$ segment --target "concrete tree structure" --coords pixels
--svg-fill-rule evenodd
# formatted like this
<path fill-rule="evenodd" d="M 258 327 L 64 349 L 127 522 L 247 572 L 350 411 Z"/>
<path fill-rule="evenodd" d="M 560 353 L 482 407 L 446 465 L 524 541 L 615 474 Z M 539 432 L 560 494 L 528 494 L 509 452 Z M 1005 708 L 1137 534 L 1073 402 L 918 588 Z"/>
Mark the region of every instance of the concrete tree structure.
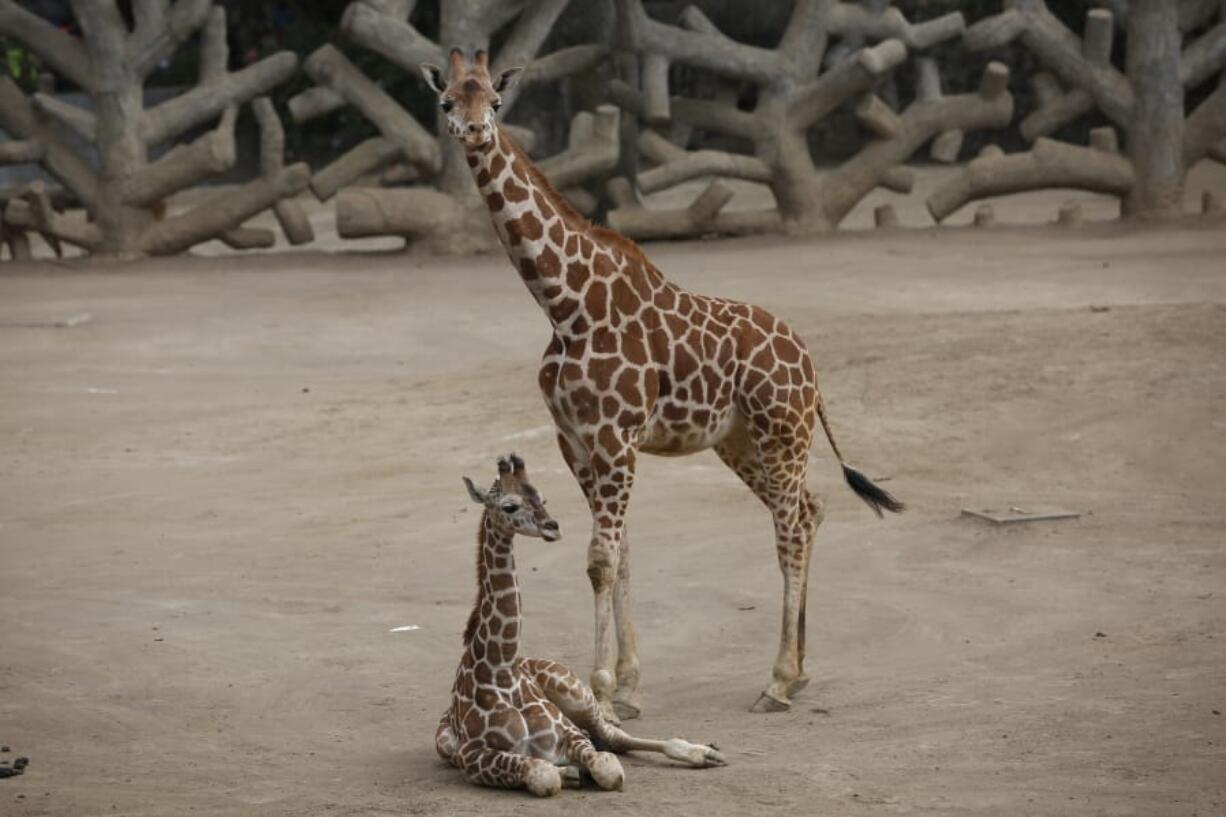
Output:
<path fill-rule="evenodd" d="M 336 197 L 337 230 L 343 238 L 396 234 L 443 252 L 461 252 L 493 246 L 494 237 L 484 204 L 479 200 L 460 147 L 447 135 L 441 110 L 433 123 L 423 124 L 331 45 L 324 45 L 305 59 L 304 68 L 317 86 L 295 97 L 288 106 L 295 122 L 304 122 L 349 104 L 375 125 L 380 135 L 363 142 L 314 174 L 309 186 L 321 201 Z M 489 51 L 493 34 L 505 30 L 501 47 L 492 55 L 491 70 L 494 74 L 511 67 L 524 67 L 514 86 L 503 94 L 503 116 L 513 107 L 524 87 L 552 82 L 589 69 L 605 59 L 609 49 L 602 43 L 576 45 L 539 57 L 538 53 L 570 0 L 450 0 L 440 5 L 440 31 L 435 42 L 408 22 L 416 0 L 359 0 L 346 7 L 339 30 L 352 41 L 378 53 L 417 78 L 423 62 L 445 67 L 449 48 L 458 47 L 471 57 L 478 49 Z M 543 171 L 583 211 L 592 212 L 597 200 L 581 185 L 610 173 L 617 161 L 617 109 L 609 107 L 594 113 L 580 113 L 572 124 L 567 150 L 539 163 Z M 384 179 L 410 179 L 423 183 L 413 187 L 350 187 L 359 177 L 391 167 Z M 531 148 L 532 132 L 513 127 L 509 128 L 524 149 Z"/>
<path fill-rule="evenodd" d="M 1043 0 L 1007 0 L 1005 11 L 968 27 L 963 40 L 971 50 L 990 50 L 1018 40 L 1036 55 L 1048 70 L 1033 77 L 1039 107 L 1021 123 L 1022 135 L 1036 146 L 1026 154 L 981 156 L 928 200 L 930 210 L 939 221 L 968 201 L 988 196 L 1052 187 L 1085 189 L 1120 196 L 1123 214 L 1142 219 L 1170 218 L 1181 214 L 1186 170 L 1205 156 L 1226 160 L 1226 79 L 1220 76 L 1226 63 L 1226 3 L 1221 0 L 1130 0 L 1087 12 L 1084 36 L 1074 34 L 1048 10 Z M 1088 148 L 1047 139 L 1048 135 L 1094 108 L 1102 112 L 1124 136 L 1124 154 L 1119 154 L 1115 129 L 1096 130 Z M 1117 12 L 1126 17 L 1125 71 L 1115 68 L 1111 59 Z M 1217 77 L 1218 86 L 1192 112 L 1186 110 L 1185 91 L 1196 89 Z"/>
<path fill-rule="evenodd" d="M 608 187 L 616 208 L 609 213 L 609 225 L 634 237 L 651 238 L 772 231 L 816 232 L 834 229 L 860 200 L 878 186 L 909 193 L 914 179 L 901 163 L 931 141 L 935 158 L 955 161 L 965 131 L 1005 126 L 1012 117 L 1012 100 L 1006 89 L 1008 70 L 997 63 L 987 69 L 978 93 L 942 96 L 935 64 L 926 58 L 919 65 L 916 101 L 899 113 L 889 107 L 875 92 L 908 57 L 959 35 L 965 26 L 961 14 L 954 13 L 913 25 L 897 10 L 878 0 L 858 4 L 828 0 L 797 0 L 778 48 L 771 50 L 736 42 L 719 31 L 695 6 L 685 8 L 676 27 L 649 18 L 639 0 L 618 0 L 619 47 L 637 55 L 639 83 L 614 81 L 611 96 L 620 107 L 651 128 L 677 124 L 743 139 L 753 145 L 752 156 L 713 150 L 684 151 L 653 130 L 644 130 L 637 138 L 637 151 L 655 166 Z M 777 207 L 766 211 L 723 212 L 732 192 L 716 179 L 687 209 L 663 213 L 641 206 L 636 192 L 649 193 L 702 176 L 748 179 L 770 185 Z M 847 102 L 870 138 L 856 156 L 821 174 L 808 148 L 808 130 Z M 756 85 L 756 103 L 752 110 L 740 110 L 733 94 L 717 99 L 671 98 L 668 71 L 673 64 L 687 64 L 735 82 Z"/>
<path fill-rule="evenodd" d="M 255 107 L 264 136 L 263 171 L 258 180 L 213 195 L 181 214 L 160 218 L 165 198 L 231 168 L 236 160 L 234 134 L 237 106 L 272 89 L 296 71 L 297 59 L 291 52 L 280 52 L 234 73 L 228 72 L 224 9 L 207 0 L 133 0 L 134 24 L 130 29 L 115 0 L 75 0 L 72 5 L 84 36 L 81 40 L 59 30 L 10 0 L 0 0 L 0 32 L 16 39 L 38 55 L 51 70 L 83 89 L 92 100 L 92 110 L 71 105 L 46 92 L 26 96 L 10 78 L 0 78 L 0 127 L 12 137 L 0 161 L 37 161 L 88 211 L 89 221 L 72 218 L 52 207 L 47 192 L 38 185 L 9 201 L 5 210 L 6 231 L 28 228 L 96 254 L 131 256 L 179 253 L 202 241 L 218 237 L 240 246 L 271 243 L 271 234 L 238 229 L 245 220 L 273 205 L 292 240 L 310 240 L 309 226 L 290 202 L 282 201 L 305 187 L 310 173 L 304 165 L 282 166 L 280 124 L 266 99 Z M 151 108 L 145 108 L 144 81 L 165 58 L 201 28 L 201 61 L 198 85 Z M 217 127 L 187 144 L 177 145 L 152 162 L 149 150 L 193 128 L 215 121 Z M 99 166 L 96 170 L 74 142 L 83 141 L 96 151 Z"/>

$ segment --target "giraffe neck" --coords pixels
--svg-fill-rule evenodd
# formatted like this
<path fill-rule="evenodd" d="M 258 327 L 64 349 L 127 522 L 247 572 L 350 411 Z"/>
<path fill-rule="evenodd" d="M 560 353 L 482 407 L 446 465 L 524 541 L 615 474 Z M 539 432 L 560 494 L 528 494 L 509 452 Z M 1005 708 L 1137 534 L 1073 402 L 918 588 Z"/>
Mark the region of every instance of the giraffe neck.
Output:
<path fill-rule="evenodd" d="M 585 310 L 585 284 L 595 271 L 612 275 L 614 268 L 613 257 L 599 250 L 591 234 L 592 226 L 567 203 L 499 125 L 492 141 L 485 147 L 467 150 L 467 159 L 478 188 L 488 207 L 495 230 L 509 257 L 529 290 L 555 327 L 576 321 Z"/>
<path fill-rule="evenodd" d="M 517 656 L 520 627 L 520 598 L 512 545 L 513 534 L 498 529 L 486 513 L 482 516 L 478 546 L 477 567 L 478 589 L 476 600 L 465 633 L 465 643 L 476 661 L 483 661 L 495 668 L 511 664 Z"/>

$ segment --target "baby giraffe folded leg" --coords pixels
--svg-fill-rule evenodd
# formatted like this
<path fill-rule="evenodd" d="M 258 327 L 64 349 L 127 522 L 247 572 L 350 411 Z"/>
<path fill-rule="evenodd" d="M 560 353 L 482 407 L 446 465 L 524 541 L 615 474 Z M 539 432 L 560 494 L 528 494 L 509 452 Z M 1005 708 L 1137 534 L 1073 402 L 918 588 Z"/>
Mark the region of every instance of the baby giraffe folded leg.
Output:
<path fill-rule="evenodd" d="M 462 746 L 458 754 L 459 766 L 471 782 L 498 788 L 525 788 L 539 796 L 552 796 L 562 789 L 562 776 L 558 767 L 544 760 L 487 747 L 483 740 L 475 739 Z"/>
<path fill-rule="evenodd" d="M 661 753 L 672 759 L 697 767 L 724 765 L 725 761 L 717 749 L 712 746 L 691 743 L 680 738 L 664 740 L 639 738 L 632 736 L 606 719 L 602 713 L 592 690 L 566 666 L 546 659 L 524 658 L 519 663 L 522 672 L 533 680 L 546 697 L 560 709 L 576 726 L 592 735 L 613 752 L 645 751 Z"/>

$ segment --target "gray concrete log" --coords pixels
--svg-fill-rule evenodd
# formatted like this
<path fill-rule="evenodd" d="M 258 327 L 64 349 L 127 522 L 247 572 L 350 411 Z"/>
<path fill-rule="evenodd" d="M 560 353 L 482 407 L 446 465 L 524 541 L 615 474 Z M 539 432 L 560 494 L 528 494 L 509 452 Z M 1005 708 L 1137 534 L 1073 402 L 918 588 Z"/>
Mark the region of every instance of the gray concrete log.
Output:
<path fill-rule="evenodd" d="M 1086 91 L 1079 88 L 1064 90 L 1053 75 L 1047 72 L 1039 72 L 1033 77 L 1032 82 L 1037 102 L 1037 108 L 1020 123 L 1020 131 L 1025 141 L 1032 142 L 1042 136 L 1050 135 L 1064 125 L 1094 109 L 1094 98 Z"/>
<path fill-rule="evenodd" d="M 539 168 L 556 188 L 563 189 L 577 186 L 613 172 L 617 165 L 618 155 L 618 129 L 619 109 L 611 105 L 601 105 L 595 113 L 581 112 L 572 119 L 567 149 L 537 163 Z"/>
<path fill-rule="evenodd" d="M 310 183 L 311 190 L 320 201 L 326 201 L 332 198 L 339 190 L 352 184 L 364 175 L 375 172 L 389 165 L 402 157 L 402 152 L 397 143 L 383 136 L 368 138 L 314 174 Z"/>
<path fill-rule="evenodd" d="M 227 246 L 236 250 L 265 249 L 275 246 L 276 238 L 272 230 L 264 228 L 251 228 L 241 226 L 225 230 L 216 237 Z"/>
<path fill-rule="evenodd" d="M 558 50 L 529 62 L 516 85 L 528 86 L 548 83 L 589 70 L 600 64 L 608 54 L 608 48 L 602 44 L 581 44 Z"/>
<path fill-rule="evenodd" d="M 717 182 L 712 182 L 688 207 L 674 210 L 659 210 L 628 204 L 609 211 L 607 215 L 610 227 L 631 238 L 638 240 L 662 240 L 692 238 L 707 235 L 745 235 L 780 231 L 782 224 L 777 210 L 722 212 L 724 207 L 732 197 L 732 191 Z"/>
<path fill-rule="evenodd" d="M 894 138 L 872 141 L 855 156 L 829 173 L 824 180 L 821 192 L 821 208 L 829 227 L 837 226 L 851 209 L 871 190 L 880 185 L 884 173 L 902 163 L 921 146 L 941 132 L 952 129 L 965 131 L 1004 127 L 1012 119 L 1013 101 L 1007 90 L 1008 70 L 1002 63 L 991 63 L 985 71 L 978 94 L 955 95 L 929 102 L 915 102 L 900 115 L 900 131 Z"/>
<path fill-rule="evenodd" d="M 833 3 L 829 16 L 829 33 L 845 36 L 851 35 L 870 40 L 896 39 L 902 41 L 909 50 L 921 51 L 960 35 L 966 29 L 963 15 L 959 12 L 953 12 L 919 23 L 912 23 L 897 9 L 888 6 L 877 10 L 847 2 Z"/>
<path fill-rule="evenodd" d="M 1202 158 L 1208 156 L 1219 161 L 1226 161 L 1226 78 L 1224 76 L 1217 89 L 1209 96 L 1188 116 L 1183 129 L 1183 160 L 1189 168 Z"/>
<path fill-rule="evenodd" d="M 619 18 L 629 30 L 631 38 L 640 52 L 658 54 L 670 60 L 708 69 L 718 74 L 765 85 L 774 81 L 781 72 L 781 56 L 775 51 L 736 42 L 722 35 L 703 30 L 692 30 L 664 24 L 650 18 L 642 7 L 641 0 L 616 0 L 619 4 Z"/>
<path fill-rule="evenodd" d="M 97 125 L 95 115 L 82 107 L 65 102 L 55 96 L 39 92 L 30 97 L 36 110 L 54 120 L 74 133 L 84 141 L 95 142 Z"/>
<path fill-rule="evenodd" d="M 1194 88 L 1215 75 L 1221 73 L 1226 62 L 1226 18 L 1213 28 L 1204 34 L 1182 51 L 1180 62 L 1180 79 L 1185 88 Z"/>
<path fill-rule="evenodd" d="M 145 77 L 193 35 L 205 22 L 211 10 L 213 0 L 176 0 L 168 10 L 160 0 L 133 3 L 136 11 L 136 27 L 126 46 L 127 62 L 138 76 Z"/>
<path fill-rule="evenodd" d="M 345 99 L 339 94 L 327 87 L 315 86 L 296 95 L 288 101 L 287 106 L 293 121 L 298 125 L 328 114 L 341 108 L 347 104 Z"/>
<path fill-rule="evenodd" d="M 989 197 L 1049 188 L 1078 189 L 1121 197 L 1127 195 L 1134 183 L 1133 169 L 1128 161 L 1117 154 L 1069 144 L 1041 137 L 1030 151 L 1005 155 L 993 154 L 983 155 L 967 164 L 958 175 L 940 187 L 927 199 L 926 204 L 934 219 L 939 223 L 969 202 Z"/>
<path fill-rule="evenodd" d="M 240 104 L 268 92 L 292 76 L 298 65 L 297 56 L 290 52 L 278 52 L 237 72 L 225 74 L 217 79 L 204 85 L 199 85 L 144 112 L 139 132 L 147 145 L 157 144 L 186 130 L 215 118 L 231 105 Z"/>
<path fill-rule="evenodd" d="M 91 90 L 94 86 L 95 75 L 83 44 L 81 40 L 60 30 L 39 16 L 23 8 L 13 0 L 0 0 L 0 34 L 21 42 L 40 57 L 54 72 L 70 80 L 84 89 Z"/>
<path fill-rule="evenodd" d="M 352 41 L 385 57 L 406 71 L 416 75 L 422 62 L 444 65 L 445 51 L 396 13 L 391 14 L 383 13 L 365 2 L 352 2 L 346 7 L 340 22 L 340 30 Z"/>
<path fill-rule="evenodd" d="M 912 169 L 902 165 L 898 165 L 882 172 L 878 180 L 878 186 L 896 193 L 907 194 L 913 190 L 915 182 L 915 174 Z"/>
<path fill-rule="evenodd" d="M 282 172 L 284 165 L 284 130 L 271 100 L 265 96 L 253 101 L 252 106 L 260 131 L 260 157 L 261 173 L 264 178 L 273 179 Z M 315 236 L 311 223 L 300 203 L 292 198 L 286 197 L 276 201 L 273 207 L 274 214 L 290 245 L 297 246 L 313 241 Z"/>
<path fill-rule="evenodd" d="M 154 222 L 140 237 L 140 250 L 149 255 L 164 255 L 182 252 L 197 244 L 218 236 L 222 233 L 240 226 L 248 219 L 272 206 L 278 201 L 297 194 L 307 187 L 310 177 L 309 167 L 300 163 L 285 168 L 273 176 L 261 177 L 232 190 L 223 190 L 204 199 L 186 213 Z"/>
<path fill-rule="evenodd" d="M 1091 94 L 1099 108 L 1118 125 L 1127 126 L 1135 102 L 1132 88 L 1127 78 L 1110 64 L 1087 58 L 1083 42 L 1050 12 L 1041 0 L 1012 0 L 1006 11 L 975 23 L 964 30 L 963 41 L 966 47 L 975 51 L 999 48 L 1018 38 L 1051 71 L 1068 87 L 1081 88 Z M 1106 10 L 1090 10 L 1101 14 Z"/>
<path fill-rule="evenodd" d="M 25 229 L 12 225 L 5 225 L 2 214 L 0 214 L 0 242 L 8 246 L 10 254 L 10 261 L 21 262 L 32 260 L 33 256 L 28 233 Z"/>
<path fill-rule="evenodd" d="M 18 86 L 8 76 L 0 76 L 0 127 L 14 139 L 31 141 L 41 145 L 43 152 L 42 166 L 62 182 L 86 207 L 91 206 L 98 200 L 99 179 L 87 161 L 79 155 L 74 148 L 62 140 L 57 133 L 37 116 L 32 104 Z"/>
<path fill-rule="evenodd" d="M 896 228 L 900 226 L 897 212 L 893 204 L 888 203 L 874 207 L 874 223 L 876 228 L 881 229 L 889 229 Z"/>
<path fill-rule="evenodd" d="M 45 156 L 45 146 L 38 140 L 26 139 L 0 143 L 0 165 L 13 164 L 21 164 L 39 161 Z"/>
<path fill-rule="evenodd" d="M 49 241 L 60 255 L 56 242 L 63 241 L 90 252 L 97 250 L 102 244 L 104 236 L 97 225 L 68 217 L 53 208 L 42 181 L 31 182 L 23 195 L 10 199 L 5 207 L 3 219 L 6 224 L 20 228 L 39 232 Z"/>
<path fill-rule="evenodd" d="M 122 198 L 126 204 L 138 207 L 150 206 L 181 190 L 192 187 L 233 167 L 237 158 L 234 129 L 238 110 L 231 106 L 222 116 L 217 128 L 199 137 L 191 143 L 173 148 L 156 161 L 142 168 L 124 180 Z"/>
<path fill-rule="evenodd" d="M 324 45 L 311 54 L 304 63 L 304 69 L 316 83 L 330 88 L 345 99 L 377 128 L 383 136 L 399 146 L 406 161 L 419 166 L 432 174 L 441 168 L 442 156 L 436 137 L 428 132 L 389 95 L 363 74 L 338 50 L 330 45 Z"/>
<path fill-rule="evenodd" d="M 1128 129 L 1127 149 L 1135 174 L 1135 182 L 1126 201 L 1126 213 L 1133 217 L 1149 219 L 1174 217 L 1182 212 L 1183 184 L 1186 173 L 1184 154 L 1184 89 L 1179 74 L 1181 40 L 1178 25 L 1178 8 L 1167 0 L 1131 0 L 1129 15 L 1126 60 L 1127 73 L 1133 84 L 1135 103 Z"/>
<path fill-rule="evenodd" d="M 907 59 L 906 46 L 900 40 L 886 40 L 870 48 L 864 48 L 852 57 L 843 61 L 800 89 L 792 101 L 788 119 L 806 128 L 822 119 L 850 99 L 871 89 L 885 76 Z"/>
<path fill-rule="evenodd" d="M 339 191 L 336 204 L 337 232 L 343 238 L 359 238 L 381 236 L 402 236 L 411 241 L 421 241 L 432 249 L 445 252 L 460 252 L 478 247 L 492 246 L 494 240 L 487 213 L 468 208 L 446 193 L 430 188 L 360 188 L 352 187 Z"/>
<path fill-rule="evenodd" d="M 941 88 L 939 69 L 934 59 L 927 57 L 922 57 L 916 60 L 917 75 L 916 92 L 916 99 L 920 101 L 935 101 L 941 99 L 943 95 Z M 929 154 L 936 161 L 946 164 L 953 164 L 958 158 L 965 136 L 961 130 L 953 129 L 939 134 L 931 143 Z"/>
<path fill-rule="evenodd" d="M 737 178 L 766 183 L 771 180 L 771 170 L 766 163 L 755 157 L 714 150 L 687 151 L 677 147 L 655 131 L 644 130 L 638 138 L 638 148 L 642 155 L 656 163 L 655 167 L 638 173 L 638 185 L 643 192 L 648 193 L 669 188 L 694 178 L 709 176 Z"/>

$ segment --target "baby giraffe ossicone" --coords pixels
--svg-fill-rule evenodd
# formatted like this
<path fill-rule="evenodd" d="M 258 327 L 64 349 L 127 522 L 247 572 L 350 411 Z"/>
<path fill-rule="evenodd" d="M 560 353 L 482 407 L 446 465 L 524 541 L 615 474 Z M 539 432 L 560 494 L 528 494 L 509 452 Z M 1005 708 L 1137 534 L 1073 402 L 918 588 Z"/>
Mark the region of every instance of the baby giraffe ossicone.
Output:
<path fill-rule="evenodd" d="M 477 559 L 477 596 L 463 635 L 464 650 L 453 685 L 451 702 L 436 731 L 436 749 L 441 757 L 462 770 L 470 782 L 494 787 L 524 788 L 541 797 L 556 794 L 564 785 L 579 786 L 585 772 L 603 789 L 621 789 L 625 774 L 615 754 L 636 750 L 657 752 L 694 767 L 721 765 L 726 761 L 715 748 L 679 739 L 657 740 L 635 738 L 614 725 L 602 714 L 592 690 L 567 667 L 545 659 L 519 657 L 518 646 L 521 632 L 520 601 L 512 543 L 516 534 L 552 541 L 560 540 L 559 526 L 545 510 L 545 501 L 528 480 L 522 458 L 512 455 L 498 459 L 498 477 L 486 492 L 464 478 L 470 497 L 484 508 L 479 525 Z"/>

